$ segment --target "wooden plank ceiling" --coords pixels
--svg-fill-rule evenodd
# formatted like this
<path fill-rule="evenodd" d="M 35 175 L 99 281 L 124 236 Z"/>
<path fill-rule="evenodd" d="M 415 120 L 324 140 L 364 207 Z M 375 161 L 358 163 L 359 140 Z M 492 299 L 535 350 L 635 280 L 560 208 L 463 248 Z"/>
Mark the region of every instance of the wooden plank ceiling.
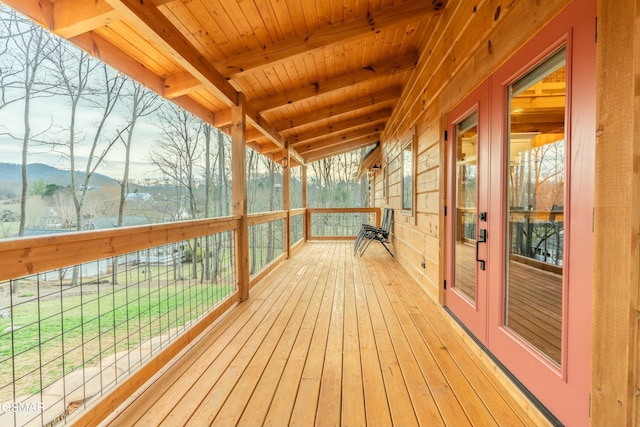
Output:
<path fill-rule="evenodd" d="M 447 0 L 0 0 L 52 31 L 219 128 L 229 127 L 232 106 L 236 105 L 239 91 L 245 94 L 248 117 L 247 144 L 257 151 L 277 160 L 282 156 L 282 150 L 288 143 L 295 163 L 309 162 L 376 143 L 414 70 L 419 56 L 442 15 Z"/>

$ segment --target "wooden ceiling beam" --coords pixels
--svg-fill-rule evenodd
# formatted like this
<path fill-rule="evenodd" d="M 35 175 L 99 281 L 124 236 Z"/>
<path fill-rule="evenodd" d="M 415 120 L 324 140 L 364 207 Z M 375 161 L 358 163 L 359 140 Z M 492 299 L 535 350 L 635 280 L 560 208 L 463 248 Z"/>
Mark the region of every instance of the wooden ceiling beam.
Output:
<path fill-rule="evenodd" d="M 283 149 L 279 147 L 275 144 L 270 141 L 266 141 L 266 142 L 259 143 L 261 147 L 260 153 L 265 155 L 271 153 L 282 152 Z"/>
<path fill-rule="evenodd" d="M 315 151 L 304 157 L 307 163 L 309 163 L 329 157 L 345 153 L 377 143 L 380 139 L 380 135 L 374 135 L 366 137 L 350 141 L 321 150 Z"/>
<path fill-rule="evenodd" d="M 114 67 L 118 71 L 124 73 L 144 86 L 162 96 L 165 87 L 165 79 L 163 79 L 135 60 L 127 55 L 100 36 L 92 32 L 88 32 L 70 39 L 71 42 L 91 55 Z M 176 96 L 171 100 L 173 102 L 206 122 L 216 127 L 216 116 L 208 109 L 188 96 L 183 95 L 181 96 Z"/>
<path fill-rule="evenodd" d="M 109 24 L 120 19 L 120 15 L 104 0 L 85 1 L 71 0 L 56 0 L 54 3 L 54 23 L 53 32 L 64 38 L 71 38 Z"/>
<path fill-rule="evenodd" d="M 372 109 L 379 109 L 388 107 L 399 99 L 402 91 L 402 87 L 392 87 L 385 90 L 359 98 L 350 100 L 340 104 L 335 104 L 316 110 L 311 113 L 303 115 L 293 116 L 291 118 L 274 123 L 274 127 L 282 132 L 288 129 L 294 129 L 297 127 L 309 124 L 359 110 Z"/>
<path fill-rule="evenodd" d="M 247 103 L 246 108 L 247 121 L 253 126 L 267 137 L 281 149 L 285 148 L 287 144 L 284 138 L 272 125 L 268 123 L 264 117 L 253 109 L 252 106 Z M 290 152 L 291 157 L 302 163 L 305 162 L 295 149 L 291 149 Z"/>
<path fill-rule="evenodd" d="M 259 130 L 281 148 L 285 148 L 285 141 L 282 135 L 270 124 L 256 111 L 254 109 L 247 105 L 246 113 L 248 119 L 253 126 Z"/>
<path fill-rule="evenodd" d="M 378 111 L 367 112 L 367 114 L 347 120 L 332 122 L 327 126 L 324 126 L 317 128 L 289 134 L 283 132 L 283 134 L 287 140 L 291 141 L 293 147 L 300 143 L 320 137 L 323 137 L 350 129 L 356 128 L 360 126 L 386 121 L 390 117 L 392 109 L 386 108 Z"/>
<path fill-rule="evenodd" d="M 382 162 L 383 157 L 382 152 L 380 145 L 379 145 L 371 152 L 369 152 L 368 156 L 362 159 L 360 163 L 358 172 L 355 179 L 360 179 L 368 170 L 372 168 L 376 165 L 380 166 Z"/>
<path fill-rule="evenodd" d="M 42 0 L 37 2 L 33 1 L 17 0 L 2 0 L 2 3 L 28 17 L 46 29 L 51 30 L 54 28 L 54 6 L 52 2 L 48 0 Z"/>
<path fill-rule="evenodd" d="M 106 0 L 108 4 L 121 14 L 123 18 L 133 25 L 143 34 L 157 44 L 179 64 L 212 91 L 219 99 L 230 107 L 238 104 L 238 93 L 228 81 L 214 69 L 206 59 L 153 3 L 136 0 Z"/>
<path fill-rule="evenodd" d="M 344 142 L 374 135 L 379 135 L 384 129 L 384 125 L 374 125 L 376 124 L 357 129 L 337 135 L 323 138 L 317 138 L 297 145 L 295 148 L 303 157 L 311 152 L 319 150 L 344 143 Z"/>
<path fill-rule="evenodd" d="M 535 95 L 531 96 L 523 95 L 510 99 L 510 106 L 512 110 L 550 109 L 559 109 L 563 111 L 566 107 L 566 99 L 564 95 Z"/>
<path fill-rule="evenodd" d="M 172 99 L 180 96 L 189 94 L 191 92 L 204 88 L 204 84 L 189 73 L 186 72 L 165 77 L 164 90 L 164 96 L 169 99 Z"/>
<path fill-rule="evenodd" d="M 231 125 L 231 111 L 232 110 L 228 109 L 227 109 L 217 112 L 216 111 L 215 125 L 216 127 L 222 129 L 230 125 Z"/>
<path fill-rule="evenodd" d="M 93 32 L 81 34 L 68 40 L 94 57 L 108 64 L 117 70 L 137 81 L 146 87 L 159 94 L 163 94 L 164 84 L 164 80 L 139 62 L 126 54 L 120 49 L 99 35 Z"/>
<path fill-rule="evenodd" d="M 289 149 L 289 155 L 290 159 L 292 159 L 299 165 L 306 165 L 307 163 L 305 159 L 300 155 L 297 150 L 290 148 Z"/>
<path fill-rule="evenodd" d="M 307 34 L 276 43 L 259 50 L 250 51 L 216 63 L 217 67 L 225 77 L 230 78 L 245 72 L 274 64 L 311 51 L 328 47 L 337 44 L 343 44 L 349 41 L 360 38 L 381 30 L 413 21 L 423 16 L 436 13 L 445 8 L 447 0 L 438 1 L 411 0 L 375 11 L 366 16 L 324 27 L 311 34 Z"/>
<path fill-rule="evenodd" d="M 253 128 L 252 129 L 248 129 L 246 135 L 247 141 L 257 141 L 263 139 L 265 136 L 260 130 Z M 274 147 L 279 147 L 275 144 L 273 144 Z"/>
<path fill-rule="evenodd" d="M 201 104 L 194 100 L 188 96 L 184 95 L 179 97 L 174 98 L 170 101 L 172 102 L 199 118 L 205 122 L 215 127 L 215 114 Z"/>
<path fill-rule="evenodd" d="M 281 92 L 261 99 L 253 100 L 252 104 L 256 110 L 263 112 L 285 106 L 297 102 L 343 89 L 348 86 L 355 85 L 394 74 L 414 69 L 419 55 L 414 51 L 405 54 L 396 58 L 390 58 L 376 64 L 368 66 L 354 72 L 341 75 L 321 82 L 317 82 L 294 90 Z"/>

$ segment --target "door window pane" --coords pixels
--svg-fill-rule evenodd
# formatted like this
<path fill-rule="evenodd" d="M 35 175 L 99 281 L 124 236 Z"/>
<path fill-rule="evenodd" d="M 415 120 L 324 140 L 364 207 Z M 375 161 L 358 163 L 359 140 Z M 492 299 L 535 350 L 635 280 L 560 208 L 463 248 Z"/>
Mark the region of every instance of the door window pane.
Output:
<path fill-rule="evenodd" d="M 566 60 L 563 48 L 509 87 L 509 118 L 507 188 L 507 236 L 505 304 L 505 324 L 522 338 L 559 365 L 561 360 L 563 266 L 564 242 L 564 224 L 566 164 L 565 160 Z"/>
<path fill-rule="evenodd" d="M 403 147 L 402 154 L 402 168 L 403 172 L 402 191 L 402 207 L 403 211 L 408 211 L 407 213 L 413 213 L 413 142 L 410 142 Z"/>
<path fill-rule="evenodd" d="M 455 231 L 455 278 L 454 285 L 456 289 L 475 303 L 476 297 L 476 269 L 475 254 L 477 211 L 477 178 L 478 174 L 477 167 L 478 139 L 477 112 L 455 125 L 456 154 L 455 179 L 456 184 Z"/>

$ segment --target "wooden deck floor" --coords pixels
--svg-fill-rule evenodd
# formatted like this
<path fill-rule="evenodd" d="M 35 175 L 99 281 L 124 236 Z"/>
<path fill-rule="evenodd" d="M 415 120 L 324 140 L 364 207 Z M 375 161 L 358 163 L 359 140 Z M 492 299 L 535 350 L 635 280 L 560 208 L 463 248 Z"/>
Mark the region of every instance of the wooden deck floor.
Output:
<path fill-rule="evenodd" d="M 249 300 L 239 305 L 207 332 L 169 368 L 108 421 L 112 425 L 179 426 L 183 425 L 358 426 L 437 426 L 496 425 L 507 426 L 540 425 L 541 419 L 524 410 L 462 342 L 444 313 L 379 245 L 371 245 L 363 258 L 351 256 L 351 242 L 312 242 L 306 244 L 253 289 Z"/>

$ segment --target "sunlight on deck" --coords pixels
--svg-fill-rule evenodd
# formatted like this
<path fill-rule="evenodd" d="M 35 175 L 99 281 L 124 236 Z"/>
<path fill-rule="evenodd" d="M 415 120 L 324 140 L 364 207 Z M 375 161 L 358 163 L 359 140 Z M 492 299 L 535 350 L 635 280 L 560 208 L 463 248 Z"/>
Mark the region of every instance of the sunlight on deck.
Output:
<path fill-rule="evenodd" d="M 254 288 L 248 301 L 239 305 L 206 332 L 161 375 L 157 376 L 109 420 L 110 425 L 304 425 L 436 426 L 495 425 L 511 426 L 540 425 L 543 419 L 519 406 L 516 400 L 462 342 L 441 308 L 432 302 L 415 281 L 378 245 L 372 245 L 362 258 L 352 256 L 352 242 L 312 242 L 306 244 Z"/>

